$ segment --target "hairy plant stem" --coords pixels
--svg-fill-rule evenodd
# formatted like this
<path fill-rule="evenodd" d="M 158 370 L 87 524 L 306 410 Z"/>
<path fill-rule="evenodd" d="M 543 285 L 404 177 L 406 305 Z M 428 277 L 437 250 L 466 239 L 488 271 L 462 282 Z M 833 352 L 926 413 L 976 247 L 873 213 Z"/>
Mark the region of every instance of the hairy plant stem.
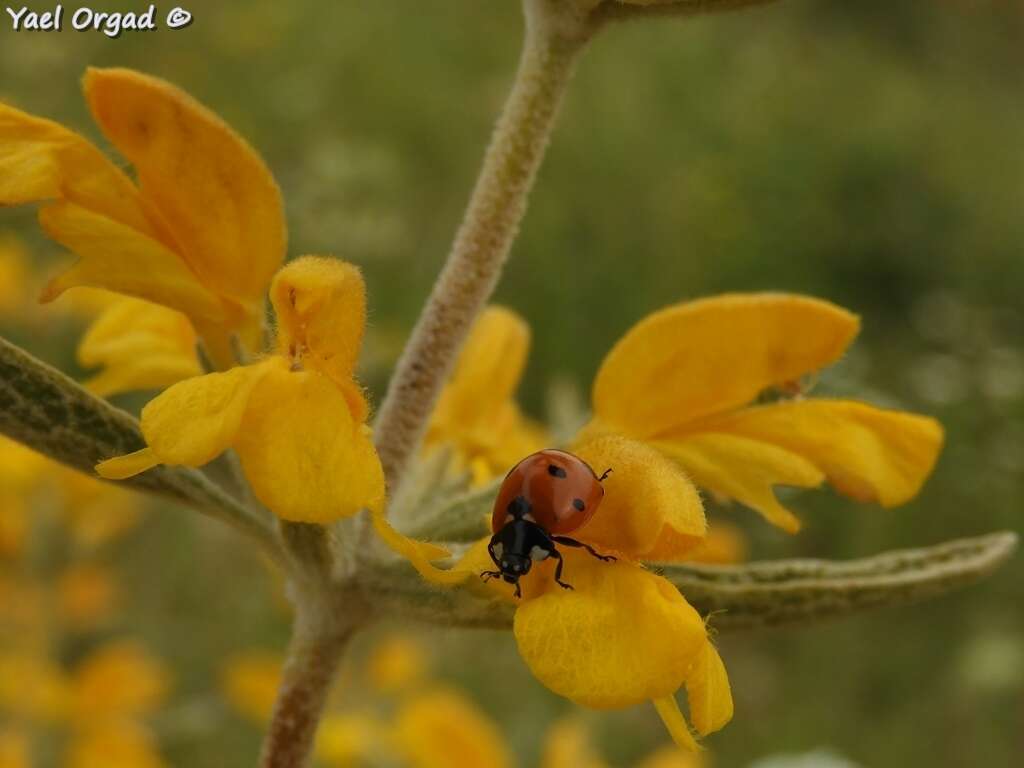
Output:
<path fill-rule="evenodd" d="M 416 450 L 438 395 L 472 323 L 493 292 L 526 209 L 527 198 L 544 155 L 576 59 L 593 29 L 585 16 L 561 0 L 523 0 L 526 13 L 525 41 L 516 78 L 487 150 L 478 179 L 450 253 L 394 373 L 376 425 L 376 444 L 384 468 L 390 495 L 394 495 L 412 453 Z"/>
<path fill-rule="evenodd" d="M 264 739 L 260 761 L 261 768 L 301 768 L 307 764 L 327 696 L 344 649 L 365 614 L 357 603 L 340 606 L 333 601 L 326 590 L 321 592 L 306 586 L 293 585 L 299 588 L 293 632 L 269 726 Z"/>

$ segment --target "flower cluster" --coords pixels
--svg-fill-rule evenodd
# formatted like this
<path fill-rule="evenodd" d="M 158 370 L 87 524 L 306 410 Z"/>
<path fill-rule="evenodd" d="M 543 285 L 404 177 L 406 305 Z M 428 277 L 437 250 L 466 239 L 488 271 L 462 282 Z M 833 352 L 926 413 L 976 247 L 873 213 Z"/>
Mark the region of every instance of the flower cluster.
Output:
<path fill-rule="evenodd" d="M 327 525 L 367 509 L 380 538 L 433 583 L 469 588 L 485 599 L 513 600 L 508 584 L 481 584 L 476 575 L 490 567 L 484 538 L 448 569 L 433 565 L 448 551 L 404 536 L 388 523 L 384 474 L 369 429 L 370 402 L 354 377 L 366 321 L 366 289 L 358 268 L 337 259 L 304 255 L 283 266 L 286 235 L 279 191 L 267 168 L 247 144 L 208 110 L 165 82 L 126 70 L 90 70 L 84 83 L 88 103 L 101 130 L 136 170 L 133 180 L 80 136 L 56 124 L 0 105 L 0 204 L 41 202 L 40 220 L 47 233 L 79 255 L 79 262 L 49 283 L 44 299 L 84 284 L 125 294 L 94 323 L 79 349 L 84 362 L 108 366 L 91 385 L 102 393 L 169 385 L 141 411 L 145 448 L 98 464 L 100 476 L 124 479 L 163 464 L 200 467 L 233 450 L 258 501 L 283 521 Z M 704 618 L 650 564 L 698 558 L 709 532 L 699 489 L 750 507 L 784 530 L 794 533 L 799 521 L 775 496 L 776 486 L 815 487 L 825 482 L 858 501 L 897 505 L 915 495 L 934 464 L 943 433 L 932 419 L 851 401 L 805 398 L 793 383 L 838 361 L 859 330 L 856 316 L 826 301 L 785 294 L 735 294 L 677 304 L 648 316 L 626 333 L 607 355 L 593 383 L 592 419 L 566 446 L 595 468 L 613 467 L 600 511 L 573 536 L 618 558 L 610 564 L 567 550 L 564 566 L 575 588 L 565 592 L 553 581 L 550 560 L 524 578 L 513 630 L 521 654 L 535 676 L 553 691 L 586 707 L 617 708 L 651 700 L 677 744 L 693 751 L 698 746 L 674 696 L 685 687 L 692 726 L 703 736 L 724 726 L 734 714 L 728 677 Z M 453 451 L 477 486 L 549 441 L 544 429 L 525 418 L 513 399 L 530 344 L 528 324 L 508 309 L 490 308 L 480 316 L 429 425 L 426 447 Z M 198 341 L 212 370 L 202 373 L 192 346 Z M 440 699 L 424 706 L 435 718 L 452 704 Z M 273 334 L 263 328 L 266 297 L 273 308 Z M 757 404 L 770 391 L 782 394 L 774 402 Z"/>

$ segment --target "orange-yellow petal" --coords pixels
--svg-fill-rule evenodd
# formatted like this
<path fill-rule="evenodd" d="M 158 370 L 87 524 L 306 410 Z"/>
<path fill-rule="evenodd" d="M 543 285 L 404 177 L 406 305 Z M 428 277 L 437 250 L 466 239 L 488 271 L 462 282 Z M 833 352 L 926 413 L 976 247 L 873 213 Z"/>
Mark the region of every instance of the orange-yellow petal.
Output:
<path fill-rule="evenodd" d="M 651 438 L 704 416 L 746 404 L 767 387 L 790 381 L 835 362 L 858 332 L 858 317 L 828 302 L 796 295 L 766 293 L 762 294 L 732 294 L 674 305 L 648 316 L 629 331 L 608 353 L 594 381 L 593 402 L 596 417 L 615 428 L 637 438 Z"/>
<path fill-rule="evenodd" d="M 733 718 L 733 703 L 728 676 L 721 658 L 709 639 L 699 654 L 686 679 L 687 696 L 691 719 L 698 732 L 703 735 L 719 730 Z"/>
<path fill-rule="evenodd" d="M 635 564 L 622 561 L 610 563 L 599 562 L 585 554 L 566 550 L 563 578 L 574 586 L 572 591 L 553 588 L 536 598 L 524 600 L 515 613 L 514 632 L 521 655 L 537 679 L 551 690 L 582 705 L 597 708 L 623 707 L 674 694 L 683 684 L 706 640 L 705 623 L 671 583 Z"/>
<path fill-rule="evenodd" d="M 587 730 L 579 719 L 569 717 L 557 722 L 549 728 L 545 737 L 540 766 L 544 768 L 606 768 L 606 763 L 600 758 L 590 740 Z"/>
<path fill-rule="evenodd" d="M 574 451 L 599 474 L 606 469 L 613 470 L 603 482 L 605 494 L 600 506 L 589 522 L 571 535 L 598 548 L 618 552 L 637 559 L 673 560 L 681 558 L 701 540 L 707 529 L 702 503 L 694 486 L 677 465 L 650 446 L 618 435 L 604 435 L 575 446 Z"/>
<path fill-rule="evenodd" d="M 450 569 L 442 569 L 433 565 L 430 561 L 446 558 L 451 554 L 444 547 L 406 537 L 389 524 L 381 508 L 370 512 L 374 530 L 384 543 L 395 553 L 408 560 L 425 580 L 441 586 L 451 586 L 459 584 L 467 580 L 471 574 L 466 570 L 456 568 Z"/>
<path fill-rule="evenodd" d="M 192 318 L 217 323 L 225 322 L 227 310 L 217 297 L 204 287 L 176 253 L 158 241 L 137 230 L 115 220 L 69 202 L 57 202 L 40 209 L 40 221 L 47 234 L 76 253 L 80 258 L 71 267 L 50 281 L 42 296 L 43 301 L 51 301 L 69 288 L 77 286 L 98 287 L 148 300 L 183 312 Z"/>
<path fill-rule="evenodd" d="M 104 134 L 135 167 L 143 195 L 160 211 L 187 262 L 208 288 L 221 295 L 235 297 L 258 313 L 270 279 L 282 262 L 287 241 L 281 196 L 277 184 L 258 154 L 216 115 L 182 91 L 164 81 L 126 69 L 89 69 L 84 79 L 85 95 L 94 117 Z"/>
<path fill-rule="evenodd" d="M 315 754 L 319 761 L 330 768 L 351 768 L 365 763 L 380 755 L 382 746 L 386 741 L 386 730 L 384 724 L 371 714 L 356 712 L 328 712 L 321 720 L 316 735 Z"/>
<path fill-rule="evenodd" d="M 416 696 L 404 702 L 397 712 L 393 738 L 407 764 L 413 768 L 506 768 L 513 764 L 499 727 L 477 707 L 457 691 L 450 689 L 435 689 Z"/>
<path fill-rule="evenodd" d="M 685 560 L 689 562 L 712 564 L 734 564 L 744 562 L 747 558 L 749 546 L 747 537 L 743 530 L 737 525 L 719 520 L 709 521 L 707 534 L 696 547 L 687 554 Z"/>
<path fill-rule="evenodd" d="M 95 470 L 100 477 L 109 480 L 122 480 L 132 477 L 159 465 L 161 461 L 156 455 L 151 448 L 147 447 L 134 452 L 102 461 L 96 465 Z"/>
<path fill-rule="evenodd" d="M 96 147 L 77 134 L 52 121 L 30 115 L 0 103 L 0 205 L 13 205 L 50 200 L 66 200 L 144 233 L 154 234 L 135 185 Z"/>
<path fill-rule="evenodd" d="M 361 509 L 382 510 L 385 497 L 383 472 L 367 426 L 354 419 L 346 400 L 331 380 L 315 371 L 290 371 L 280 357 L 279 364 L 272 365 L 253 390 L 235 443 L 243 468 L 256 496 L 279 517 L 296 522 L 326 523 L 353 515 Z"/>
<path fill-rule="evenodd" d="M 354 373 L 362 342 L 366 321 L 366 291 L 364 281 L 358 267 L 338 259 L 313 256 L 304 256 L 290 262 L 277 273 L 271 286 L 270 295 L 278 325 L 278 350 L 280 354 L 301 358 L 303 362 L 319 370 L 339 382 L 350 381 Z"/>
<path fill-rule="evenodd" d="M 186 317 L 179 312 L 151 303 L 129 298 L 119 298 L 104 310 L 89 327 L 78 345 L 77 354 L 79 363 L 86 368 L 103 366 L 103 370 L 85 382 L 85 386 L 97 395 L 103 396 L 140 389 L 162 388 L 187 378 L 198 376 L 202 373 L 196 354 L 196 333 Z"/>
<path fill-rule="evenodd" d="M 824 474 L 812 463 L 795 453 L 771 444 L 735 435 L 719 433 L 695 433 L 671 440 L 658 441 L 653 445 L 679 463 L 698 486 L 735 500 L 760 512 L 767 520 L 789 532 L 796 532 L 800 526 L 799 520 L 777 500 L 773 489 L 777 484 L 799 487 L 816 487 L 824 481 Z"/>
<path fill-rule="evenodd" d="M 702 430 L 731 434 L 777 446 L 799 455 L 819 468 L 837 490 L 862 502 L 876 501 L 887 507 L 899 505 L 916 495 L 933 468 L 943 441 L 943 427 L 934 419 L 910 413 L 880 409 L 860 402 L 818 399 L 809 399 L 744 409 L 715 418 L 700 426 Z"/>

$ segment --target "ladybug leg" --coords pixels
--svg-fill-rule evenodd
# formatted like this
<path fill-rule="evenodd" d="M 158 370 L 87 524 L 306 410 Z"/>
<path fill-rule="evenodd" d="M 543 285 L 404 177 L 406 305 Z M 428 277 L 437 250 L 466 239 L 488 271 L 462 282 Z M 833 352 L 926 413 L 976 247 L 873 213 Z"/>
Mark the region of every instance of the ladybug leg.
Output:
<path fill-rule="evenodd" d="M 618 559 L 614 556 L 601 554 L 588 545 L 571 538 L 563 536 L 552 536 L 552 540 L 563 545 L 572 547 L 583 548 L 593 556 L 601 561 L 610 562 Z"/>
<path fill-rule="evenodd" d="M 480 575 L 485 582 L 490 580 L 492 578 L 497 578 L 502 576 L 501 571 L 483 571 Z"/>
<path fill-rule="evenodd" d="M 515 583 L 515 587 L 514 596 L 517 598 L 521 598 L 521 587 L 519 582 L 518 579 Z"/>
<path fill-rule="evenodd" d="M 561 578 L 564 562 L 560 554 L 556 549 L 552 548 L 549 556 L 557 560 L 557 563 L 554 576 L 555 581 L 564 589 L 572 590 L 575 588 L 570 584 L 562 581 Z"/>

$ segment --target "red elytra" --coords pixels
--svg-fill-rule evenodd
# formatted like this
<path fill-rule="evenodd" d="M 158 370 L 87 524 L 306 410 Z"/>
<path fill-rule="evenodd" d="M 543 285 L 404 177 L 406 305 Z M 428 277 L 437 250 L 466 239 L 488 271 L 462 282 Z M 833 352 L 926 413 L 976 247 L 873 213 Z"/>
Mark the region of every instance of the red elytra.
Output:
<path fill-rule="evenodd" d="M 557 535 L 577 530 L 587 523 L 596 512 L 604 494 L 600 479 L 589 465 L 582 459 L 569 452 L 556 449 L 545 449 L 526 457 L 510 470 L 500 488 L 492 514 L 492 532 L 497 533 L 513 518 L 509 506 L 515 507 L 517 498 L 529 505 L 525 520 L 531 520 L 548 533 Z"/>

